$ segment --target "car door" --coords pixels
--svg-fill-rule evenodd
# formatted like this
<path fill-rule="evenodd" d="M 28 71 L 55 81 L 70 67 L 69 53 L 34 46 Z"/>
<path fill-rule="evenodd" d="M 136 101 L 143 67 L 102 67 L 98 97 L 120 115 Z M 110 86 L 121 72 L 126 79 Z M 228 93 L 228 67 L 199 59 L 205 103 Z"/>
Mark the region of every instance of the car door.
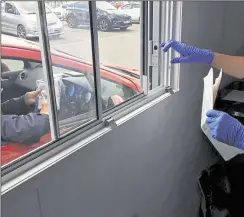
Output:
<path fill-rule="evenodd" d="M 6 2 L 5 5 L 5 12 L 3 17 L 4 27 L 6 31 L 6 32 L 10 33 L 17 34 L 17 32 L 18 20 L 20 19 L 20 15 L 18 11 L 14 5 L 10 3 Z"/>

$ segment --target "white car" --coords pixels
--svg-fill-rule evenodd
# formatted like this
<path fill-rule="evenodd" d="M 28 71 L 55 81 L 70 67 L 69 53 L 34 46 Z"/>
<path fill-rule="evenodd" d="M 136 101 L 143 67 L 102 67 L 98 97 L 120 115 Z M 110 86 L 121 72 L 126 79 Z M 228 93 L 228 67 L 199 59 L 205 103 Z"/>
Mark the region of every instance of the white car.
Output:
<path fill-rule="evenodd" d="M 37 21 L 36 18 L 37 2 L 32 1 L 28 2 L 13 1 L 1 2 L 1 26 L 2 32 L 16 35 L 22 38 L 34 38 L 38 37 Z M 48 30 L 48 34 L 51 36 L 55 36 L 59 37 L 60 35 L 64 34 L 63 29 L 63 24 L 56 15 L 52 12 L 50 8 L 46 5 L 46 15 Z"/>
<path fill-rule="evenodd" d="M 122 11 L 126 14 L 132 17 L 132 22 L 140 23 L 140 11 L 141 3 L 137 2 L 132 2 L 128 3 L 120 7 L 118 10 Z"/>

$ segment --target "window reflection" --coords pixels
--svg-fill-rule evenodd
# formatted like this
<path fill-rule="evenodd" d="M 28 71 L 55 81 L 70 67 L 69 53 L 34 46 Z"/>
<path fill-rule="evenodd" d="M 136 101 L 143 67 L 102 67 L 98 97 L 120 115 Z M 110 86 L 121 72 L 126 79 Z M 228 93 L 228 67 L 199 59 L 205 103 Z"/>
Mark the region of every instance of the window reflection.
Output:
<path fill-rule="evenodd" d="M 10 162 L 36 148 L 43 146 L 51 141 L 49 118 L 50 117 L 44 103 L 38 111 L 38 100 L 41 90 L 37 90 L 36 85 L 36 81 L 43 78 L 45 71 L 39 66 L 42 64 L 39 45 L 38 41 L 34 42 L 25 39 L 33 39 L 37 34 L 37 30 L 36 26 L 37 22 L 35 11 L 37 7 L 37 2 L 1 2 L 1 29 L 2 33 L 1 38 L 1 82 L 2 86 L 1 97 L 2 124 L 1 129 L 1 143 L 2 165 Z"/>
<path fill-rule="evenodd" d="M 54 34 L 58 31 L 53 23 L 48 26 L 48 31 L 50 35 L 49 40 L 51 48 L 51 55 L 53 74 L 56 86 L 55 89 L 58 113 L 59 127 L 60 133 L 63 134 L 83 125 L 97 118 L 96 114 L 96 101 L 94 83 L 93 78 L 92 50 L 91 43 L 91 34 L 89 18 L 89 7 L 88 2 L 67 3 L 64 4 L 57 7 L 52 6 L 53 13 L 63 25 L 62 30 L 62 34 Z M 83 16 L 85 24 L 85 28 L 77 29 L 78 25 L 77 21 L 74 17 L 73 9 L 76 11 L 75 14 L 79 13 L 83 13 Z M 50 5 L 54 5 L 54 2 L 46 2 L 46 8 Z M 49 20 L 50 18 L 48 14 L 46 14 L 46 19 Z"/>
<path fill-rule="evenodd" d="M 18 122 L 19 129 L 9 131 L 12 135 L 1 138 L 4 145 L 1 147 L 2 153 L 2 164 L 8 163 L 23 155 L 52 141 L 50 133 L 48 95 L 48 88 L 55 88 L 56 106 L 58 113 L 58 129 L 61 135 L 84 125 L 97 118 L 94 76 L 92 58 L 91 37 L 88 2 L 46 1 L 45 5 L 47 26 L 51 54 L 52 68 L 55 87 L 48 87 L 45 79 L 42 60 L 41 55 L 41 48 L 39 40 L 39 30 L 37 26 L 37 1 L 22 2 L 18 1 L 5 2 L 1 1 L 1 29 L 2 33 L 1 52 L 2 85 L 3 89 L 1 93 L 2 99 L 2 105 L 9 100 L 27 95 L 33 96 L 31 105 L 28 104 L 28 110 L 22 111 L 26 104 L 24 100 L 17 111 L 3 112 L 3 116 L 14 115 L 16 121 L 20 117 L 25 117 L 25 122 Z M 118 9 L 109 2 L 96 2 L 96 11 L 98 28 L 102 107 L 103 111 L 110 109 L 119 104 L 142 92 L 140 82 L 140 3 L 129 3 Z M 24 123 L 32 124 L 32 129 L 28 131 Z M 8 125 L 4 122 L 1 131 L 6 130 Z M 39 89 L 43 90 L 39 92 L 29 93 Z M 9 121 L 9 126 L 14 127 Z M 19 134 L 14 135 L 19 130 Z"/>
<path fill-rule="evenodd" d="M 141 3 L 129 2 L 119 6 L 115 4 L 113 5 L 107 2 L 102 2 L 96 1 L 98 29 L 99 29 L 98 35 L 99 49 L 99 57 L 101 64 L 101 73 L 102 95 L 105 101 L 107 110 L 119 104 L 142 92 L 142 89 L 140 83 L 140 13 L 140 7 Z M 105 71 L 109 73 L 109 76 L 104 77 Z M 106 16 L 102 16 L 105 12 Z"/>

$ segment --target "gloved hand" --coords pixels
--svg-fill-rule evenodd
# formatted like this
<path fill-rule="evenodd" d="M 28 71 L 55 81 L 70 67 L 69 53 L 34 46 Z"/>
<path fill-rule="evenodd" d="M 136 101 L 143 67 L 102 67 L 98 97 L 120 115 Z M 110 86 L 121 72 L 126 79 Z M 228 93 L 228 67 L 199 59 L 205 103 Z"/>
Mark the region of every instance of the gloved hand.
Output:
<path fill-rule="evenodd" d="M 163 51 L 166 52 L 168 51 L 171 46 L 174 50 L 175 50 L 181 54 L 181 57 L 173 58 L 171 61 L 171 63 L 207 63 L 210 65 L 211 65 L 214 57 L 214 53 L 210 50 L 206 49 L 202 49 L 187 45 L 183 43 L 176 41 L 172 40 L 166 43 L 161 43 L 160 47 L 163 47 Z"/>
<path fill-rule="evenodd" d="M 213 110 L 209 110 L 206 115 L 207 115 L 207 119 L 206 122 L 210 128 L 212 137 L 219 141 L 238 148 L 243 149 L 244 149 L 244 127 L 239 121 L 232 117 L 228 114 L 224 112 Z"/>

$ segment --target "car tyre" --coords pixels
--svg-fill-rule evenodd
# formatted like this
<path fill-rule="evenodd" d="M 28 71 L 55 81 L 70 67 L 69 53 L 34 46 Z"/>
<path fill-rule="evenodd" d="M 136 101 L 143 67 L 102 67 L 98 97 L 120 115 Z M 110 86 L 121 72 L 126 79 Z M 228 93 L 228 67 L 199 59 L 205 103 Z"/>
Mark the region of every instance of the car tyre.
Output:
<path fill-rule="evenodd" d="M 77 26 L 77 21 L 75 17 L 73 16 L 69 16 L 68 18 L 67 16 L 66 22 L 67 22 L 69 27 L 72 28 L 78 27 Z"/>
<path fill-rule="evenodd" d="M 23 38 L 26 39 L 26 31 L 24 26 L 22 25 L 18 25 L 17 30 L 17 35 L 19 38 Z"/>
<path fill-rule="evenodd" d="M 127 30 L 128 27 L 122 27 L 119 29 L 123 30 Z"/>
<path fill-rule="evenodd" d="M 98 25 L 99 29 L 104 32 L 106 32 L 110 30 L 111 28 L 111 27 L 110 23 L 107 19 L 103 18 L 99 20 Z"/>

